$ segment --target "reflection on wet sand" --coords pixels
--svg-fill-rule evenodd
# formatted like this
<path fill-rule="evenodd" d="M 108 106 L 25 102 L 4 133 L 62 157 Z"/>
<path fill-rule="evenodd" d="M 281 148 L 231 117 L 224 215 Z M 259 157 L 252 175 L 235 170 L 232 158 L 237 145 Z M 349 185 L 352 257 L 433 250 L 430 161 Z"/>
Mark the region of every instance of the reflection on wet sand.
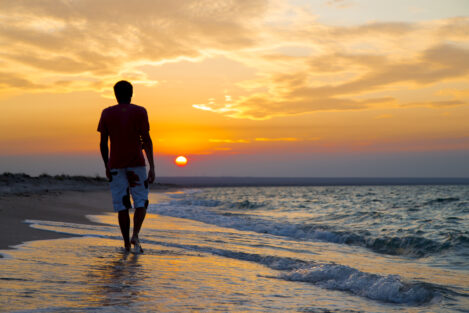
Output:
<path fill-rule="evenodd" d="M 446 291 L 434 291 L 443 294 L 425 306 L 412 305 L 396 305 L 377 301 L 339 290 L 330 290 L 314 284 L 282 278 L 298 273 L 283 268 L 287 265 L 310 261 L 337 265 L 310 268 L 320 274 L 329 269 L 370 272 L 385 275 L 400 274 L 412 283 L 412 278 L 432 271 L 434 281 L 450 280 L 452 284 L 467 281 L 467 275 L 458 272 L 462 278 L 456 281 L 456 275 L 420 264 L 412 266 L 405 260 L 374 255 L 372 259 L 363 251 L 351 251 L 353 247 L 336 246 L 328 243 L 285 240 L 281 237 L 229 229 L 193 221 L 149 214 L 143 240 L 145 251 L 144 255 L 124 254 L 121 249 L 121 238 L 116 227 L 38 221 L 35 225 L 44 229 L 84 235 L 83 237 L 31 242 L 19 249 L 11 251 L 11 259 L 6 258 L 0 261 L 0 312 L 11 312 L 17 310 L 32 312 L 175 312 L 208 311 L 237 312 L 241 311 L 262 312 L 403 312 L 442 312 L 455 303 L 461 308 L 467 307 L 467 298 L 458 295 L 456 300 L 450 300 Z M 106 223 L 116 222 L 111 216 L 102 216 L 98 221 Z M 362 274 L 371 279 L 377 276 Z M 413 283 L 414 290 L 420 286 Z"/>
<path fill-rule="evenodd" d="M 130 306 L 136 302 L 140 302 L 143 300 L 141 296 L 145 285 L 144 281 L 146 277 L 143 267 L 139 262 L 139 255 L 129 253 L 121 252 L 114 256 L 111 256 L 111 260 L 101 259 L 102 263 L 90 267 L 89 272 L 86 274 L 89 279 L 90 293 L 89 291 L 90 302 L 97 302 L 103 306 Z"/>

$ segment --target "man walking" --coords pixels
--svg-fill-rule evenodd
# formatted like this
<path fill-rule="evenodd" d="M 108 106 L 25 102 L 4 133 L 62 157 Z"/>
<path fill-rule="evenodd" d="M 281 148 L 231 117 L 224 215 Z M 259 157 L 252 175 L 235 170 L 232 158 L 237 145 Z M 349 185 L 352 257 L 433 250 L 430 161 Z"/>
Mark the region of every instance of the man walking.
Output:
<path fill-rule="evenodd" d="M 145 217 L 148 204 L 148 197 L 149 183 L 153 183 L 155 178 L 152 141 L 149 134 L 149 125 L 147 112 L 143 107 L 132 104 L 133 86 L 128 81 L 119 81 L 114 86 L 114 91 L 118 104 L 104 109 L 99 122 L 98 130 L 101 134 L 100 147 L 101 153 L 106 169 L 106 175 L 110 182 L 114 211 L 118 213 L 118 219 L 124 242 L 125 251 L 130 251 L 131 245 L 134 245 L 134 253 L 143 253 L 138 236 Z M 129 211 L 131 207 L 130 194 L 135 208 L 133 235 L 129 241 L 130 221 Z M 150 167 L 147 178 L 144 157 L 141 149 L 144 149 Z M 108 141 L 110 137 L 110 155 L 109 157 Z"/>

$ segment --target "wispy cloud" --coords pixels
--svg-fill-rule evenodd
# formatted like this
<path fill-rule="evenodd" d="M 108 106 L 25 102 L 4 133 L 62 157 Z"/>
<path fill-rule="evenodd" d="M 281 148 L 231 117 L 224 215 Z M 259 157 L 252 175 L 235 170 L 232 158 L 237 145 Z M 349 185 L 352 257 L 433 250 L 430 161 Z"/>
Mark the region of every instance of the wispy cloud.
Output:
<path fill-rule="evenodd" d="M 63 82 L 72 81 L 77 74 L 87 78 L 81 85 L 73 84 L 73 88 L 96 88 L 94 81 L 113 80 L 124 72 L 132 76 L 138 75 L 138 81 L 154 83 L 143 73 L 138 71 L 138 67 L 143 64 L 161 64 L 165 62 L 180 59 L 195 59 L 205 57 L 210 50 L 214 51 L 234 50 L 254 45 L 256 32 L 252 21 L 258 19 L 266 9 L 267 0 L 239 1 L 198 1 L 194 0 L 154 1 L 141 1 L 137 3 L 122 0 L 106 1 L 59 1 L 48 0 L 44 1 L 2 1 L 0 40 L 2 47 L 9 47 L 0 51 L 0 63 L 6 76 L 17 76 L 0 85 L 1 88 L 44 89 L 48 88 L 56 90 L 58 85 L 64 89 L 71 87 Z"/>
<path fill-rule="evenodd" d="M 250 141 L 251 140 L 241 139 L 209 139 L 209 142 L 216 143 L 249 143 Z"/>
<path fill-rule="evenodd" d="M 349 7 L 353 5 L 353 2 L 349 0 L 328 0 L 326 3 L 327 5 L 340 8 L 345 8 Z"/>
<path fill-rule="evenodd" d="M 469 17 L 460 17 L 421 22 L 370 22 L 357 25 L 337 26 L 320 23 L 314 13 L 286 2 L 265 0 L 211 1 L 188 0 L 131 2 L 122 0 L 106 1 L 3 1 L 0 16 L 0 45 L 9 48 L 0 50 L 0 92 L 13 89 L 50 91 L 105 90 L 118 78 L 128 79 L 140 84 L 153 85 L 159 83 L 141 68 L 145 65 L 158 65 L 185 60 L 195 61 L 220 55 L 254 70 L 255 79 L 237 82 L 237 94 L 226 95 L 222 104 L 210 99 L 205 103 L 193 102 L 192 108 L 240 119 L 264 120 L 276 117 L 298 115 L 321 111 L 363 110 L 390 104 L 400 106 L 416 101 L 404 98 L 407 89 L 417 90 L 430 86 L 453 91 L 449 93 L 441 93 L 428 105 L 435 107 L 468 103 L 469 96 L 461 90 L 444 84 L 454 82 L 467 82 L 469 75 Z M 342 7 L 353 3 L 345 0 L 324 0 L 323 4 Z"/>
<path fill-rule="evenodd" d="M 420 106 L 438 108 L 445 108 L 455 106 L 468 104 L 466 102 L 458 100 L 447 100 L 445 101 L 436 101 L 416 102 L 412 102 L 403 104 L 403 106 Z"/>
<path fill-rule="evenodd" d="M 393 115 L 391 114 L 381 114 L 376 116 L 375 115 L 375 119 L 389 119 L 393 117 Z"/>
<path fill-rule="evenodd" d="M 264 142 L 274 142 L 281 141 L 292 142 L 301 141 L 301 139 L 293 137 L 288 137 L 270 138 L 265 138 L 259 137 L 261 138 L 255 138 L 255 141 Z"/>
<path fill-rule="evenodd" d="M 314 23 L 303 31 L 292 32 L 291 39 L 283 37 L 283 32 L 278 32 L 286 44 L 291 40 L 301 40 L 305 46 L 309 46 L 317 51 L 308 56 L 298 57 L 283 55 L 262 54 L 260 62 L 268 62 L 276 64 L 271 66 L 277 72 L 265 73 L 256 81 L 245 82 L 239 86 L 255 92 L 234 100 L 227 106 L 208 107 L 212 111 L 236 118 L 267 119 L 277 116 L 295 115 L 321 111 L 350 110 L 368 109 L 388 103 L 402 104 L 408 102 L 399 96 L 397 91 L 410 88 L 416 90 L 432 85 L 443 84 L 447 82 L 466 81 L 469 75 L 469 34 L 461 29 L 469 26 L 469 18 L 456 18 L 423 23 L 371 23 L 362 25 L 333 27 Z M 432 105 L 456 103 L 452 98 L 436 100 Z M 376 97 L 377 92 L 386 96 Z M 255 91 L 261 90 L 264 85 L 266 91 Z"/>
<path fill-rule="evenodd" d="M 247 139 L 209 139 L 209 142 L 214 143 L 235 144 L 242 143 L 242 144 L 254 142 L 295 142 L 307 140 L 310 141 L 315 141 L 321 139 L 318 137 L 313 137 L 308 139 L 304 139 L 295 137 L 255 137 L 257 138 Z"/>

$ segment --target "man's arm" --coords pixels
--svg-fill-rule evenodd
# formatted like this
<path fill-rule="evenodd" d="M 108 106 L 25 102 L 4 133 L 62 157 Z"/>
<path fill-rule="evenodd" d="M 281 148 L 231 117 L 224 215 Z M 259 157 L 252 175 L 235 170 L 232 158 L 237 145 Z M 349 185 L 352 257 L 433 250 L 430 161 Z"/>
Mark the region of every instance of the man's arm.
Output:
<path fill-rule="evenodd" d="M 109 153 L 108 142 L 109 136 L 107 133 L 103 132 L 101 132 L 100 147 L 101 155 L 105 166 L 106 172 L 106 177 L 110 180 L 111 180 L 111 176 L 110 171 L 108 164 L 109 158 Z"/>
<path fill-rule="evenodd" d="M 150 167 L 150 169 L 148 175 L 148 179 L 149 183 L 153 183 L 155 179 L 155 169 L 153 155 L 153 146 L 151 138 L 149 134 L 149 132 L 146 132 L 142 134 L 143 148 L 147 157 Z"/>

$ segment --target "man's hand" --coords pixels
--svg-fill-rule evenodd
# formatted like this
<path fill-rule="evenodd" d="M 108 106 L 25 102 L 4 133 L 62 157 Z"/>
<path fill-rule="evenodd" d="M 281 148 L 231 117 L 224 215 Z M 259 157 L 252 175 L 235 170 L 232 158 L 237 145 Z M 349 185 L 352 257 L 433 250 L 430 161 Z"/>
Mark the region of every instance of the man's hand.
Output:
<path fill-rule="evenodd" d="M 153 156 L 153 145 L 148 131 L 142 134 L 141 137 L 143 143 L 143 147 L 150 167 L 148 174 L 148 181 L 151 185 L 155 180 L 155 168 Z"/>
<path fill-rule="evenodd" d="M 112 177 L 109 166 L 106 165 L 106 176 L 110 182 L 112 179 Z"/>
<path fill-rule="evenodd" d="M 155 173 L 154 168 L 150 168 L 149 172 L 148 173 L 148 181 L 150 184 L 154 182 L 155 180 Z"/>

